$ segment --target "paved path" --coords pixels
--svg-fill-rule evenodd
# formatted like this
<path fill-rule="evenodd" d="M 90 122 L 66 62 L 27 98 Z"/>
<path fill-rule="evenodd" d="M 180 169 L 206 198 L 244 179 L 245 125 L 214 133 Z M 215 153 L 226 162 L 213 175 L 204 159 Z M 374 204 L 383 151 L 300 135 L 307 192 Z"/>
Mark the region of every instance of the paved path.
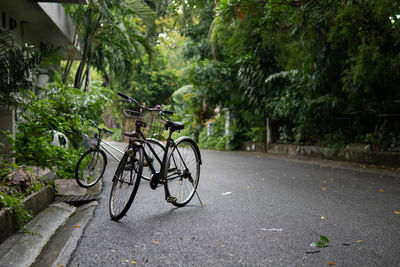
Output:
<path fill-rule="evenodd" d="M 327 162 L 305 161 L 274 157 L 259 153 L 202 151 L 203 162 L 199 188 L 199 193 L 206 206 L 202 208 L 195 196 L 188 206 L 178 209 L 165 202 L 162 188 L 154 191 L 149 188 L 148 182 L 142 181 L 138 193 L 126 217 L 117 222 L 111 221 L 108 212 L 108 200 L 111 184 L 111 177 L 117 164 L 110 160 L 106 173 L 103 192 L 93 218 L 86 229 L 68 266 L 125 266 L 135 264 L 139 266 L 328 266 L 333 263 L 339 266 L 400 266 L 400 173 L 351 167 L 347 165 Z M 328 247 L 318 248 L 310 246 L 322 234 L 330 239 Z"/>

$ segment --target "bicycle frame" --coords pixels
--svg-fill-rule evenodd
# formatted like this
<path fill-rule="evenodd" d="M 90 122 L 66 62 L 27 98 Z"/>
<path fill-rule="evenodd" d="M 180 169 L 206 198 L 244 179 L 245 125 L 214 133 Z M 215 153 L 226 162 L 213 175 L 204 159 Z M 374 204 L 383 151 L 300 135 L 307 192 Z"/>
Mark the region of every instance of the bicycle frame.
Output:
<path fill-rule="evenodd" d="M 102 140 L 100 140 L 100 147 L 106 152 L 110 155 L 116 160 L 119 162 L 120 162 L 120 159 L 111 152 L 105 147 L 105 145 L 113 149 L 119 153 L 119 154 L 123 155 L 124 153 L 124 152 L 107 142 Z"/>
<path fill-rule="evenodd" d="M 160 171 L 161 172 L 157 173 L 152 164 L 148 164 L 152 174 L 152 178 L 150 180 L 150 185 L 152 189 L 156 189 L 156 188 L 161 181 L 162 184 L 168 182 L 168 180 L 172 180 L 176 178 L 181 177 L 179 175 L 171 177 L 168 179 L 165 175 L 166 161 L 168 153 L 170 148 L 175 146 L 175 143 L 171 136 L 173 132 L 171 130 L 167 139 L 162 161 L 152 147 L 147 143 L 145 138 L 143 134 L 140 130 L 140 125 L 136 128 L 137 134 L 141 137 L 137 139 L 141 146 L 147 145 L 155 158 L 159 163 L 161 167 Z M 143 155 L 147 162 L 151 162 L 150 156 L 147 153 L 145 149 L 143 149 Z M 165 188 L 165 197 L 168 199 L 169 195 Z M 182 158 L 182 156 L 177 148 L 178 155 Z M 185 165 L 185 169 L 187 167 L 183 159 L 181 160 Z"/>
<path fill-rule="evenodd" d="M 92 124 L 94 127 L 98 129 L 98 134 L 94 136 L 97 140 L 96 144 L 93 145 L 93 148 L 97 150 L 103 149 L 101 150 L 103 150 L 113 157 L 113 158 L 119 162 L 121 160 L 110 151 L 108 150 L 106 146 L 107 146 L 113 149 L 123 156 L 124 152 L 107 142 L 102 140 L 103 134 L 103 132 L 108 132 L 112 133 L 112 132 L 104 128 L 101 128 L 94 123 L 93 121 L 89 120 Z"/>

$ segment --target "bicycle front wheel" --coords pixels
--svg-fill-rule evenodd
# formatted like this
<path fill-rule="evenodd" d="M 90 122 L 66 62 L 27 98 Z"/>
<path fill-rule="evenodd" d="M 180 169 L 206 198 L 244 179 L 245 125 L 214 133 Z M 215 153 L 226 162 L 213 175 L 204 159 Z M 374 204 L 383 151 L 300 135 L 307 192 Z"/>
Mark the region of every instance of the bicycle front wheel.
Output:
<path fill-rule="evenodd" d="M 196 143 L 191 139 L 187 137 L 178 139 L 173 149 L 169 151 L 166 162 L 164 176 L 166 180 L 164 184 L 168 196 L 177 199 L 169 202 L 176 206 L 184 206 L 191 200 L 195 193 L 199 182 L 201 158 L 199 150 Z"/>
<path fill-rule="evenodd" d="M 130 207 L 136 195 L 139 186 L 143 168 L 143 153 L 142 148 L 137 149 L 126 152 L 120 162 L 115 174 L 113 178 L 113 183 L 110 196 L 109 203 L 109 212 L 112 220 L 118 220 L 122 218 L 126 213 Z"/>
<path fill-rule="evenodd" d="M 102 177 L 104 173 L 107 163 L 107 158 L 105 153 L 101 150 L 94 149 L 90 149 L 83 154 L 79 160 L 76 166 L 75 171 L 75 178 L 78 184 L 82 187 L 88 188 L 96 184 Z"/>
<path fill-rule="evenodd" d="M 146 139 L 146 142 L 143 147 L 148 157 L 148 159 L 144 159 L 143 170 L 142 178 L 148 181 L 149 181 L 152 175 L 152 172 L 149 166 L 152 165 L 155 171 L 159 172 L 161 168 L 161 163 L 163 159 L 165 148 L 163 144 L 159 141 L 156 139 L 152 139 L 148 138 L 150 139 Z"/>

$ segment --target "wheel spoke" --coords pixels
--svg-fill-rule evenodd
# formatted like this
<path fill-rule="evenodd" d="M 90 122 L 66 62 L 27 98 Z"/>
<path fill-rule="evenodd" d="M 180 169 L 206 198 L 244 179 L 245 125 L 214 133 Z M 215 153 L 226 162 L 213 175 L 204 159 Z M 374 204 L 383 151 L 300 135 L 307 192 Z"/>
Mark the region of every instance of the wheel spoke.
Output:
<path fill-rule="evenodd" d="M 84 187 L 88 187 L 92 186 L 98 182 L 102 178 L 104 171 L 106 163 L 106 157 L 103 151 L 97 150 L 88 150 L 80 159 L 76 167 L 75 173 L 75 177 L 79 185 Z"/>
<path fill-rule="evenodd" d="M 142 173 L 143 167 L 143 158 L 142 149 L 135 152 L 134 156 L 129 156 L 125 154 L 118 167 L 115 175 L 113 181 L 113 185 L 111 191 L 109 205 L 110 215 L 113 220 L 119 220 L 126 213 L 130 206 L 136 194 L 139 184 Z"/>
<path fill-rule="evenodd" d="M 175 197 L 177 200 L 172 204 L 179 206 L 184 206 L 189 202 L 195 193 L 198 184 L 200 165 L 200 156 L 194 146 L 194 142 L 187 139 L 183 139 L 177 143 L 173 150 L 169 154 L 167 162 L 167 181 L 166 186 L 171 197 Z"/>

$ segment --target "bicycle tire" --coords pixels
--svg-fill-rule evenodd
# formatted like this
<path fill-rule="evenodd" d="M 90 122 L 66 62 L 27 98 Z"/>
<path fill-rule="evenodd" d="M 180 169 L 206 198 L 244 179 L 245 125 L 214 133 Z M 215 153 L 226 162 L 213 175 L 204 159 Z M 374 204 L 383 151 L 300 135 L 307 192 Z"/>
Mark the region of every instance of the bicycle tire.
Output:
<path fill-rule="evenodd" d="M 113 183 L 112 188 L 110 193 L 109 204 L 109 211 L 111 219 L 116 221 L 122 218 L 126 213 L 130 207 L 136 195 L 139 186 L 143 168 L 143 152 L 141 147 L 133 151 L 129 151 L 125 153 L 119 164 L 115 174 L 113 178 Z"/>
<path fill-rule="evenodd" d="M 201 156 L 197 145 L 195 141 L 188 137 L 182 137 L 177 140 L 174 147 L 168 153 L 164 172 L 164 176 L 166 180 L 164 184 L 167 195 L 168 196 L 176 198 L 176 201 L 169 201 L 174 205 L 180 207 L 185 206 L 192 198 L 196 192 L 200 176 L 200 172 Z"/>
<path fill-rule="evenodd" d="M 161 165 L 155 157 L 148 146 L 150 145 L 156 153 L 160 160 L 162 161 L 164 156 L 165 148 L 163 144 L 158 140 L 156 139 L 149 138 L 145 140 L 149 143 L 143 146 L 146 153 L 151 161 L 150 163 L 144 158 L 143 170 L 142 177 L 144 180 L 149 181 L 151 177 L 152 173 L 149 164 L 152 164 L 156 172 L 159 172 L 161 169 Z"/>
<path fill-rule="evenodd" d="M 77 182 L 81 187 L 88 188 L 95 185 L 103 176 L 107 163 L 107 158 L 105 153 L 103 150 L 95 149 L 89 149 L 81 156 L 75 168 L 75 178 Z"/>

